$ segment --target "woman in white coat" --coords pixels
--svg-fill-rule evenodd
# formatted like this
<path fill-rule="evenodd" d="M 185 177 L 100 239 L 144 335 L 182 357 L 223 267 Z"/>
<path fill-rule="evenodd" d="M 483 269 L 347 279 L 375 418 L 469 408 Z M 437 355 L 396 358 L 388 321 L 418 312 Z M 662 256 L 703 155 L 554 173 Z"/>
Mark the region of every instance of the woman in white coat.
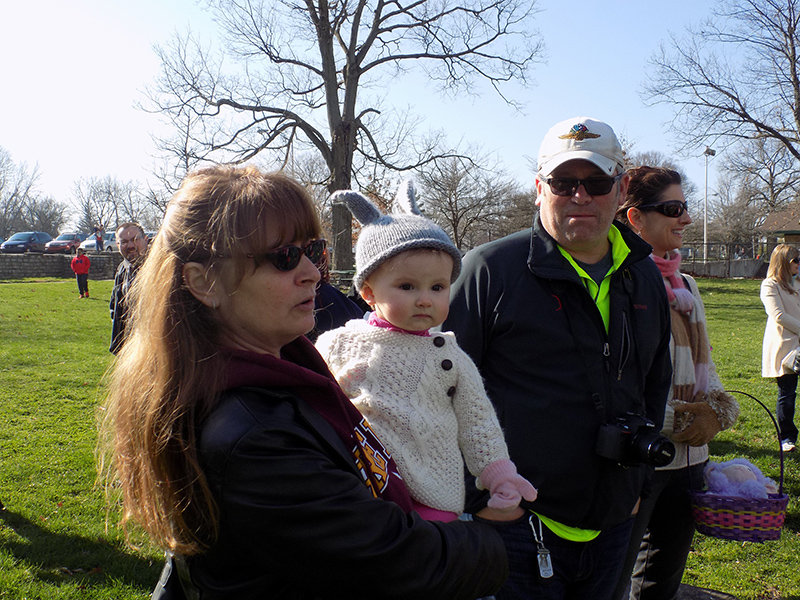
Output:
<path fill-rule="evenodd" d="M 798 429 L 794 422 L 795 405 L 798 376 L 795 366 L 800 364 L 798 348 L 800 344 L 800 287 L 797 282 L 798 268 L 800 253 L 797 248 L 786 244 L 779 244 L 774 250 L 771 256 L 767 277 L 762 283 L 760 297 L 768 316 L 763 340 L 762 361 L 762 376 L 768 378 L 776 378 L 778 388 L 777 409 L 777 418 L 781 437 L 783 452 L 793 451 L 797 442 Z"/>

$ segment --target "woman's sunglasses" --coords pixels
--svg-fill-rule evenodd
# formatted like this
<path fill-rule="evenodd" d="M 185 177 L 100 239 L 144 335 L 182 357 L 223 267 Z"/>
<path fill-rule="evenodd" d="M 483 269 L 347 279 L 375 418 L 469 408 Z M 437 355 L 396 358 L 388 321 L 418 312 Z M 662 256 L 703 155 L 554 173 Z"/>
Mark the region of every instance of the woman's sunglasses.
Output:
<path fill-rule="evenodd" d="M 656 211 L 670 218 L 677 218 L 681 216 L 688 210 L 688 206 L 686 202 L 678 200 L 670 200 L 661 203 L 650 205 L 645 205 L 637 207 L 640 211 Z"/>
<path fill-rule="evenodd" d="M 614 185 L 625 173 L 612 177 L 594 177 L 582 179 L 563 177 L 555 177 L 544 180 L 550 187 L 552 193 L 558 196 L 573 196 L 577 190 L 579 186 L 583 185 L 585 192 L 592 196 L 600 196 L 610 193 Z"/>
<path fill-rule="evenodd" d="M 303 246 L 288 245 L 266 253 L 258 255 L 247 254 L 248 258 L 252 258 L 255 262 L 257 267 L 261 262 L 266 260 L 270 262 L 280 271 L 290 271 L 294 269 L 298 266 L 303 255 L 305 255 L 314 265 L 318 266 L 322 264 L 324 257 L 327 243 L 325 239 L 317 239 L 310 242 Z"/>

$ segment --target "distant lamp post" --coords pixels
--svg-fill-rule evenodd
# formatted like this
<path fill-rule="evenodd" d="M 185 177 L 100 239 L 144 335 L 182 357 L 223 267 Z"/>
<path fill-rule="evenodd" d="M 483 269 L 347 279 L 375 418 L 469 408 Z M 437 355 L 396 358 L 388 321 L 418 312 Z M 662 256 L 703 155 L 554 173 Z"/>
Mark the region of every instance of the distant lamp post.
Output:
<path fill-rule="evenodd" d="M 704 263 L 707 262 L 708 252 L 707 232 L 708 218 L 708 158 L 715 156 L 716 151 L 707 146 L 706 147 L 704 152 L 705 162 L 705 182 L 704 205 L 703 234 L 703 259 Z"/>

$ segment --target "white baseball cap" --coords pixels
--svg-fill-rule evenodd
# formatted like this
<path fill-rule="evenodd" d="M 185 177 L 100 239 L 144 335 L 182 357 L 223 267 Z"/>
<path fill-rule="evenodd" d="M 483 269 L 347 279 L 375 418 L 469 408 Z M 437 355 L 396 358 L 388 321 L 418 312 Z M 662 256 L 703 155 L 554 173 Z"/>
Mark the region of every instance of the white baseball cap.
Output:
<path fill-rule="evenodd" d="M 586 117 L 574 117 L 554 125 L 546 134 L 540 147 L 538 159 L 538 167 L 540 175 L 547 177 L 560 165 L 570 160 L 581 159 L 590 161 L 609 175 L 613 175 L 616 169 L 624 167 L 624 157 L 622 148 L 612 128 L 604 122 Z"/>

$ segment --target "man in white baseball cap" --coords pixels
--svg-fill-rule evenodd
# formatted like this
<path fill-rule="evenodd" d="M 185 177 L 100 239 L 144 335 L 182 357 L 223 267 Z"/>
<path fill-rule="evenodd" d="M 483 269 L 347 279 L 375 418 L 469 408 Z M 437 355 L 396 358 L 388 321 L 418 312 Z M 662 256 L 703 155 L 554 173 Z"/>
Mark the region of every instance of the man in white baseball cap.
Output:
<path fill-rule="evenodd" d="M 613 130 L 606 123 L 585 117 L 576 117 L 557 124 L 548 131 L 540 147 L 537 181 L 537 204 L 542 222 L 547 232 L 578 261 L 594 264 L 606 254 L 610 246 L 608 234 L 617 210 L 624 200 L 628 182 L 623 166 L 624 159 L 622 149 Z"/>
<path fill-rule="evenodd" d="M 634 513 L 651 471 L 665 456 L 645 455 L 623 444 L 620 432 L 660 432 L 671 377 L 669 311 L 660 273 L 650 258 L 651 248 L 624 225 L 613 220 L 629 186 L 622 149 L 612 128 L 597 119 L 576 117 L 558 123 L 548 131 L 539 149 L 536 203 L 540 210 L 532 228 L 478 247 L 464 256 L 461 274 L 452 289 L 450 313 L 442 328 L 455 332 L 460 345 L 476 362 L 502 424 L 511 456 L 521 474 L 540 490 L 536 501 L 504 515 L 486 507 L 486 498 L 471 486 L 466 510 L 489 521 L 506 521 L 497 526 L 506 543 L 511 573 L 496 599 L 606 600 L 612 596 L 629 544 Z"/>

